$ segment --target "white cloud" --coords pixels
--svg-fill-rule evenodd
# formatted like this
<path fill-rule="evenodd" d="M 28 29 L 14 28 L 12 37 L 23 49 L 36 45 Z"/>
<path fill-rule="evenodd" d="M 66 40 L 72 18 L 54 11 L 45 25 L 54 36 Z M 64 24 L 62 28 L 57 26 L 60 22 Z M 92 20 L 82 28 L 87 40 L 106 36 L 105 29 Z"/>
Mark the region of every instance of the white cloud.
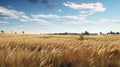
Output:
<path fill-rule="evenodd" d="M 4 7 L 1 7 L 0 5 L 0 13 L 3 17 L 5 19 L 15 19 L 19 20 L 23 22 L 28 22 L 30 19 L 31 18 L 27 16 L 26 17 L 25 12 L 13 10 L 14 9 L 8 9 Z"/>
<path fill-rule="evenodd" d="M 69 16 L 60 16 L 52 14 L 38 14 L 36 15 L 36 14 L 31 16 L 36 19 L 44 18 L 51 19 L 61 19 L 66 20 L 64 19 L 69 20 L 74 20 L 83 19 L 83 16 L 79 15 L 81 16 L 73 16 L 67 15 Z"/>
<path fill-rule="evenodd" d="M 73 9 L 74 9 L 80 12 L 80 16 L 84 18 L 88 17 L 88 16 L 98 12 L 103 12 L 107 9 L 102 5 L 104 4 L 97 2 L 99 3 L 86 3 L 78 4 L 71 2 L 67 2 L 62 4 L 65 6 Z"/>
<path fill-rule="evenodd" d="M 89 10 L 95 12 L 101 12 L 105 11 L 106 8 L 104 8 L 103 4 L 98 2 L 99 3 L 92 3 L 84 4 L 86 3 L 78 4 L 71 2 L 65 2 L 67 3 L 63 3 L 63 5 L 73 9 L 80 10 Z"/>
<path fill-rule="evenodd" d="M 71 24 L 69 25 L 73 24 L 71 25 L 77 25 L 84 24 L 88 22 L 87 20 L 70 20 L 72 21 L 64 22 L 62 23 L 65 24 Z"/>
<path fill-rule="evenodd" d="M 67 2 L 63 3 L 63 5 L 70 8 L 80 12 L 79 16 L 74 17 L 70 17 L 75 19 L 77 20 L 70 21 L 70 23 L 75 24 L 87 23 L 91 23 L 91 21 L 87 20 L 86 17 L 87 17 L 94 14 L 95 13 L 100 12 L 104 12 L 106 9 L 103 4 L 98 2 L 96 3 L 86 3 L 78 4 L 71 2 Z"/>
<path fill-rule="evenodd" d="M 30 20 L 38 23 L 42 25 L 49 25 L 51 23 L 41 19 L 32 19 Z"/>
<path fill-rule="evenodd" d="M 116 19 L 97 19 L 93 21 L 89 21 L 86 23 L 93 24 L 115 24 L 120 23 L 120 20 Z"/>
<path fill-rule="evenodd" d="M 63 24 L 77 24 L 75 25 L 79 24 L 90 23 L 96 24 L 97 22 L 98 24 L 101 23 L 116 23 L 120 22 L 120 20 L 112 19 L 101 19 L 94 21 L 90 21 L 85 18 L 88 17 L 88 16 L 98 12 L 104 12 L 106 9 L 103 5 L 102 3 L 92 3 L 84 4 L 86 3 L 80 4 L 76 4 L 72 2 L 67 2 L 62 4 L 65 6 L 73 9 L 74 9 L 80 12 L 78 15 L 74 15 L 74 16 L 71 15 L 61 16 L 53 14 L 32 14 L 31 16 L 27 16 L 25 12 L 13 10 L 14 9 L 8 9 L 4 7 L 1 7 L 0 5 L 0 14 L 3 15 L 4 20 L 5 19 L 15 19 L 19 20 L 23 22 L 36 22 L 42 25 L 51 25 L 51 23 L 45 20 L 42 19 L 53 19 L 58 20 L 58 19 L 63 21 Z M 3 24 L 7 23 L 6 24 L 9 22 L 3 21 L 5 22 L 1 21 L 3 22 L 0 21 L 0 23 L 5 23 Z M 57 11 L 61 12 L 62 10 L 60 9 Z M 65 19 L 65 23 L 64 21 Z"/>
<path fill-rule="evenodd" d="M 37 22 L 39 22 L 48 23 L 45 21 L 39 19 L 43 18 L 48 19 L 52 19 L 59 20 L 57 19 L 62 20 L 64 21 L 65 20 L 68 22 L 61 22 L 64 24 L 77 24 L 86 23 L 87 22 L 84 17 L 80 15 L 76 16 L 69 16 L 71 15 L 65 16 L 60 16 L 52 14 L 35 14 L 31 16 L 35 19 L 32 19 Z"/>
<path fill-rule="evenodd" d="M 99 19 L 99 22 L 102 23 L 120 23 L 120 20 L 116 19 Z"/>
<path fill-rule="evenodd" d="M 9 5 L 6 7 L 10 8 L 14 8 L 12 6 Z"/>
<path fill-rule="evenodd" d="M 23 28 L 23 26 L 18 26 L 19 28 Z"/>
<path fill-rule="evenodd" d="M 120 20 L 116 19 L 98 19 L 91 21 L 93 20 L 85 20 L 87 19 L 82 20 L 78 19 L 79 20 L 72 20 L 67 22 L 63 22 L 63 24 L 72 24 L 76 25 L 85 24 L 116 24 L 120 23 Z"/>
<path fill-rule="evenodd" d="M 0 21 L 0 24 L 8 24 L 8 22 L 6 21 Z"/>
<path fill-rule="evenodd" d="M 49 14 L 38 14 L 36 15 L 32 15 L 33 18 L 51 18 L 49 19 L 54 18 L 52 19 L 57 18 L 61 18 L 57 15 Z"/>
<path fill-rule="evenodd" d="M 59 9 L 58 12 L 62 12 L 64 10 Z"/>
<path fill-rule="evenodd" d="M 74 20 L 78 20 L 79 18 L 79 16 L 65 16 L 61 17 L 61 18 Z"/>
<path fill-rule="evenodd" d="M 30 17 L 26 16 L 27 15 L 23 15 L 19 18 L 20 20 L 21 21 L 26 22 L 30 21 Z"/>
<path fill-rule="evenodd" d="M 25 13 L 25 12 L 13 10 L 14 9 L 8 9 L 4 7 L 0 6 L 0 13 L 3 17 L 5 19 L 15 19 L 19 20 L 23 22 L 36 22 L 40 24 L 50 24 L 50 23 L 46 21 L 41 19 L 42 18 L 38 18 L 33 16 L 34 17 L 28 17 Z M 46 16 L 42 15 L 38 17 L 46 17 L 44 18 L 51 17 L 58 17 L 53 15 Z M 2 23 L 3 23 L 3 22 L 2 21 Z M 4 21 L 4 23 L 5 23 L 5 22 Z"/>
<path fill-rule="evenodd" d="M 8 17 L 12 19 L 18 19 L 23 15 L 25 15 L 25 13 L 21 11 L 17 11 L 12 9 L 8 9 L 3 7 L 0 7 L 0 14 L 6 17 Z"/>

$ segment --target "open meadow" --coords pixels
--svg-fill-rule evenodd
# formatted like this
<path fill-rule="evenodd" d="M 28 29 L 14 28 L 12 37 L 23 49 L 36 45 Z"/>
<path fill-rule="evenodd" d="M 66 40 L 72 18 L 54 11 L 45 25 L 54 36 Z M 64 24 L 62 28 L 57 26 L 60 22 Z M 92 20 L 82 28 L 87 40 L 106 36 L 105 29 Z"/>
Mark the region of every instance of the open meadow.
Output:
<path fill-rule="evenodd" d="M 0 34 L 0 67 L 120 67 L 120 36 L 118 35 L 98 35 L 94 36 L 90 35 L 88 36 L 84 36 L 84 39 L 82 40 L 78 39 L 81 37 L 78 35 L 41 35 L 23 34 Z"/>

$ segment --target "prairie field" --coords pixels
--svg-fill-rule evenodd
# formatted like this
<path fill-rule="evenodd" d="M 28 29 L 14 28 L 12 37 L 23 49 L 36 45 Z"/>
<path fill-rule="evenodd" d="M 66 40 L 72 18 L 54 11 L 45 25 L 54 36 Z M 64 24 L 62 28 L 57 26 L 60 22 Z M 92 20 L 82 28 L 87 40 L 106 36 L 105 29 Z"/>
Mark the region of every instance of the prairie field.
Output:
<path fill-rule="evenodd" d="M 118 35 L 92 35 L 84 36 L 84 39 L 82 40 L 78 39 L 81 37 L 78 35 L 42 35 L 24 34 L 0 34 L 0 67 L 120 67 L 120 36 Z"/>

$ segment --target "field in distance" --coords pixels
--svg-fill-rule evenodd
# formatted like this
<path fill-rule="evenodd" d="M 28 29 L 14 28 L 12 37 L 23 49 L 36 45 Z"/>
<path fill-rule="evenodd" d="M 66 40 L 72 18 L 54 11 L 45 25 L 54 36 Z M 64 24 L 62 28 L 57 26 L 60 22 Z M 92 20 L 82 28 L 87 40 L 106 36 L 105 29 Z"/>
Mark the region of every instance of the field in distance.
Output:
<path fill-rule="evenodd" d="M 118 35 L 97 35 L 93 36 L 89 35 L 90 36 L 84 36 L 84 37 L 81 41 L 79 35 L 41 35 L 23 34 L 0 34 L 0 67 L 120 67 L 120 36 Z"/>

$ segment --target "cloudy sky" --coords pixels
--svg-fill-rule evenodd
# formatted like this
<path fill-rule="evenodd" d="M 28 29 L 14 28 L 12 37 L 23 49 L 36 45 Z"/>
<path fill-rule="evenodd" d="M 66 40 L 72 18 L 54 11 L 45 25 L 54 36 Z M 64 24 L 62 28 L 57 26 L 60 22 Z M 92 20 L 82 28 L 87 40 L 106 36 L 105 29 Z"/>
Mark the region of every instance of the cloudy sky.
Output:
<path fill-rule="evenodd" d="M 105 32 L 113 31 L 117 32 L 118 30 L 120 33 L 120 8 L 120 0 L 0 0 L 0 30 L 5 30 L 3 31 L 9 32 L 13 31 L 16 32 L 21 33 L 21 31 L 25 31 L 25 33 L 51 33 L 58 32 L 56 33 L 63 32 L 76 32 L 80 33 L 86 31 L 86 30 L 92 33 L 97 32 L 102 32 L 107 33 Z"/>

